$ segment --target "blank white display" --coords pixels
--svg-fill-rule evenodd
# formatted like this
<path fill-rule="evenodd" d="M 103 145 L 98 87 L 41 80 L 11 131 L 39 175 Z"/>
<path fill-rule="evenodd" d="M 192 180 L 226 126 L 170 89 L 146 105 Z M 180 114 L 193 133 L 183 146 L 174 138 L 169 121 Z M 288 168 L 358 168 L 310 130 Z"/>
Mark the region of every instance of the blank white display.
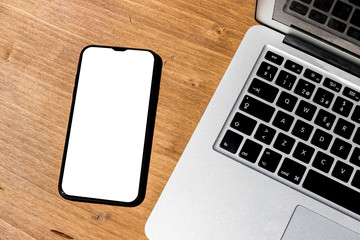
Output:
<path fill-rule="evenodd" d="M 74 109 L 62 182 L 62 189 L 65 194 L 73 196 L 127 202 L 135 200 L 138 194 L 148 111 L 154 61 L 153 55 L 149 51 L 135 50 L 116 51 L 111 48 L 88 47 L 83 53 Z"/>

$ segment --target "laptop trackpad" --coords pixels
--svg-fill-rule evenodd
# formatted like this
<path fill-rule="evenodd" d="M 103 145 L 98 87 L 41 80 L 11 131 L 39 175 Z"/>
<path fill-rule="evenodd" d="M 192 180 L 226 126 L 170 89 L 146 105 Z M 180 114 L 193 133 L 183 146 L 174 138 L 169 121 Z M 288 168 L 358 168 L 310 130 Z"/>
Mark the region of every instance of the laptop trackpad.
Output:
<path fill-rule="evenodd" d="M 297 206 L 291 219 L 283 235 L 282 240 L 298 240 L 319 239 L 336 240 L 340 239 L 345 240 L 360 240 L 360 235 L 330 220 L 320 215 L 301 206 Z"/>

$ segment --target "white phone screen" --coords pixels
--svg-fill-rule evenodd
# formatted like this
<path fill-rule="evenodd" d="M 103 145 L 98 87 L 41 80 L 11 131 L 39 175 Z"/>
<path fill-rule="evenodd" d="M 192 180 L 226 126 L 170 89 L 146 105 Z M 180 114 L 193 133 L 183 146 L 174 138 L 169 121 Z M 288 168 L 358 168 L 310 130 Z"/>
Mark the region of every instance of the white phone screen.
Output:
<path fill-rule="evenodd" d="M 119 50 L 108 47 L 89 46 L 83 50 L 78 72 L 77 86 L 74 90 L 75 94 L 70 121 L 67 139 L 67 151 L 63 160 L 62 173 L 62 179 L 59 186 L 63 195 L 74 197 L 122 202 L 129 203 L 134 201 L 138 198 L 148 117 L 149 102 L 151 91 L 155 59 L 153 54 L 146 50 L 123 49 Z"/>

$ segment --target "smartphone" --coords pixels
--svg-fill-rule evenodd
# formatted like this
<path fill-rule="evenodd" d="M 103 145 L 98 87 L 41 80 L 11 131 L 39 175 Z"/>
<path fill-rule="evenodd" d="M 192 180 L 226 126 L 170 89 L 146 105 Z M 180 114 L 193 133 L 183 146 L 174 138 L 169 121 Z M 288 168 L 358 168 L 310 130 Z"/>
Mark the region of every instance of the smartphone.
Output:
<path fill-rule="evenodd" d="M 150 50 L 100 46 L 91 45 L 84 48 L 81 53 L 75 83 L 66 139 L 63 156 L 59 182 L 59 194 L 65 198 L 71 200 L 127 206 L 135 206 L 140 204 L 145 196 L 146 187 L 158 96 L 162 63 L 161 58 Z"/>

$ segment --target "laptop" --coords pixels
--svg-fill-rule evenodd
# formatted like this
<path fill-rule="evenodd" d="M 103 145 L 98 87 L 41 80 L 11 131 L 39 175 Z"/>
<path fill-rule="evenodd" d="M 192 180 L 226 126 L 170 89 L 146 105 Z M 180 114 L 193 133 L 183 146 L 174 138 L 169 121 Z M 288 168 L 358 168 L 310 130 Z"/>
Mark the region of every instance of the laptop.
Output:
<path fill-rule="evenodd" d="M 243 39 L 217 89 L 146 224 L 145 231 L 148 239 L 282 239 L 286 240 L 307 239 L 360 239 L 360 66 L 360 0 L 257 0 L 256 19 L 263 24 L 250 28 Z"/>

